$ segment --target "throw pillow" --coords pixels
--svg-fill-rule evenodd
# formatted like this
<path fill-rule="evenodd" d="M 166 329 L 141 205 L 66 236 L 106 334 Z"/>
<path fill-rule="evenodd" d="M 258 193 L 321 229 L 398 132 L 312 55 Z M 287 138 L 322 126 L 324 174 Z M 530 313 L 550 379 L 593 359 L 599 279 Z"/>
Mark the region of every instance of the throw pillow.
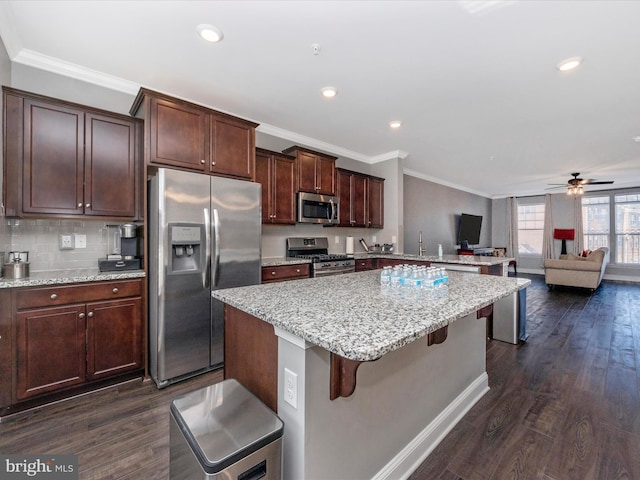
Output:
<path fill-rule="evenodd" d="M 590 250 L 583 250 L 581 254 L 582 257 L 586 257 L 593 252 Z"/>

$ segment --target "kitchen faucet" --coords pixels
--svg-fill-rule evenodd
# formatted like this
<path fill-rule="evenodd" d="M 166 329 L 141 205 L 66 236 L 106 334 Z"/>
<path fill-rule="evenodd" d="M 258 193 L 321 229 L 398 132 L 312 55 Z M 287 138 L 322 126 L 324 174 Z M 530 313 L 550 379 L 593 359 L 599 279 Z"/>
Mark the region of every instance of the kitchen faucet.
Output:
<path fill-rule="evenodd" d="M 422 255 L 426 252 L 425 251 L 423 247 L 422 232 L 422 231 L 419 231 L 419 240 L 418 244 L 419 248 L 419 256 L 424 256 Z"/>

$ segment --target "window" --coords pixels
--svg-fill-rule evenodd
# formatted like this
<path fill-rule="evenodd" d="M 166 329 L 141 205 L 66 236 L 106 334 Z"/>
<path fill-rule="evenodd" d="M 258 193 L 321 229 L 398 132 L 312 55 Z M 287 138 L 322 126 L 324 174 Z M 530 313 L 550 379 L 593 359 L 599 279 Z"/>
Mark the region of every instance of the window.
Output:
<path fill-rule="evenodd" d="M 640 264 L 640 194 L 625 194 L 623 195 L 615 195 L 615 227 L 616 263 L 627 264 Z"/>
<path fill-rule="evenodd" d="M 589 197 L 582 197 L 583 235 L 584 248 L 588 250 L 593 250 L 602 247 L 609 247 L 610 219 L 609 213 L 610 209 L 609 195 L 605 196 Z"/>
<path fill-rule="evenodd" d="M 543 203 L 541 204 L 518 205 L 518 255 L 531 255 L 542 256 L 544 220 L 544 213 L 545 207 Z"/>

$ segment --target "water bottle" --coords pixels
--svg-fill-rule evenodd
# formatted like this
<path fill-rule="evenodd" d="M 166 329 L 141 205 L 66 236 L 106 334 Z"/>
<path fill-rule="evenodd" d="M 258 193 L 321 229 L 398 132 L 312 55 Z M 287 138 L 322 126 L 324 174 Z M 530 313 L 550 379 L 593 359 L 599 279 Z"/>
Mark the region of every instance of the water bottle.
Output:
<path fill-rule="evenodd" d="M 390 279 L 391 287 L 396 288 L 400 288 L 401 284 L 400 283 L 401 275 L 402 273 L 399 266 L 395 266 L 392 271 L 390 277 Z"/>
<path fill-rule="evenodd" d="M 449 277 L 446 268 L 442 267 L 442 273 L 443 283 L 444 287 L 448 289 L 449 285 Z"/>
<path fill-rule="evenodd" d="M 391 282 L 391 267 L 387 266 L 382 269 L 380 276 L 380 282 L 381 286 L 388 287 Z"/>

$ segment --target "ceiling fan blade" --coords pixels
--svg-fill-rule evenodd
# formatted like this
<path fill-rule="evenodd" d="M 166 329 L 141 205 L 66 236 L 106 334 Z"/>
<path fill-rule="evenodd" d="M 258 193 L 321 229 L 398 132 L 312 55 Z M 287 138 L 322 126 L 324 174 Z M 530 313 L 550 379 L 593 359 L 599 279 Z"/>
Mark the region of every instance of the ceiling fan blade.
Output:
<path fill-rule="evenodd" d="M 613 184 L 615 182 L 613 181 L 599 181 L 589 180 L 591 181 L 587 181 L 583 182 L 583 184 L 590 185 L 609 184 Z"/>
<path fill-rule="evenodd" d="M 567 184 L 565 183 L 549 183 L 547 185 L 565 186 L 567 186 Z"/>
<path fill-rule="evenodd" d="M 556 186 L 545 188 L 545 190 L 552 190 L 556 189 L 565 188 L 566 186 L 565 184 L 561 184 L 563 185 Z"/>

